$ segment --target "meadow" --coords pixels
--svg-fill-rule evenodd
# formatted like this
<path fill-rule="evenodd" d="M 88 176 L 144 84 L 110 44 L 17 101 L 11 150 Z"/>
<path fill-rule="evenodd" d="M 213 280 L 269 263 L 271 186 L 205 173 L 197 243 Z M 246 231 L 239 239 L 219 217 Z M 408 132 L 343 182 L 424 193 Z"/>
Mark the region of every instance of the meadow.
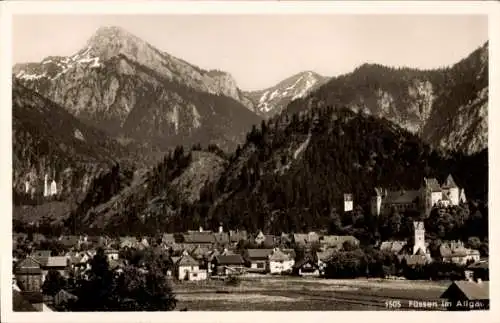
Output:
<path fill-rule="evenodd" d="M 359 279 L 345 280 L 275 276 L 243 277 L 239 286 L 229 286 L 222 281 L 211 280 L 200 282 L 178 282 L 174 285 L 177 301 L 177 310 L 200 311 L 322 311 L 345 310 L 393 310 L 387 306 L 387 301 L 398 301 L 401 305 L 400 310 L 415 310 L 408 307 L 409 300 L 420 301 L 430 301 L 437 300 L 451 282 L 413 281 L 397 281 L 378 279 Z"/>

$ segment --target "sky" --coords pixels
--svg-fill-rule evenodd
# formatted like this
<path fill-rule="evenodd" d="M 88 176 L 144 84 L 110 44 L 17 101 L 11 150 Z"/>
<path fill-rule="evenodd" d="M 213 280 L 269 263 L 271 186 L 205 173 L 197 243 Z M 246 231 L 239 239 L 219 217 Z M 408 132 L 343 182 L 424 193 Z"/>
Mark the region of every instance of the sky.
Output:
<path fill-rule="evenodd" d="M 403 66 L 428 69 L 452 65 L 465 57 L 488 40 L 488 16 L 472 15 L 351 15 L 330 14 L 316 15 L 161 15 L 67 15 L 18 15 L 13 17 L 12 44 L 14 63 L 37 62 L 48 56 L 70 56 L 85 46 L 86 42 L 100 26 L 119 26 L 145 40 L 157 48 L 204 69 L 218 69 L 231 73 L 242 90 L 257 90 L 267 88 L 292 75 L 305 70 L 311 70 L 325 76 L 334 76 L 347 73 L 364 63 L 377 63 L 390 66 Z"/>

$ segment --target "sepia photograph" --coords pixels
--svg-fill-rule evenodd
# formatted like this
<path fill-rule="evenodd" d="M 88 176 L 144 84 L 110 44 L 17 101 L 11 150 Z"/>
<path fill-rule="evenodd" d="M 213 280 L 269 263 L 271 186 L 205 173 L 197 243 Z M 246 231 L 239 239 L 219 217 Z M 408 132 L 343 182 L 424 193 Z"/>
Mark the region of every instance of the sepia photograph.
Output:
<path fill-rule="evenodd" d="M 488 311 L 490 307 L 489 262 L 489 198 L 488 127 L 490 38 L 488 13 L 437 14 L 241 13 L 77 13 L 15 13 L 10 16 L 10 87 L 11 98 L 10 119 L 9 193 L 12 241 L 8 286 L 13 312 L 362 311 Z"/>

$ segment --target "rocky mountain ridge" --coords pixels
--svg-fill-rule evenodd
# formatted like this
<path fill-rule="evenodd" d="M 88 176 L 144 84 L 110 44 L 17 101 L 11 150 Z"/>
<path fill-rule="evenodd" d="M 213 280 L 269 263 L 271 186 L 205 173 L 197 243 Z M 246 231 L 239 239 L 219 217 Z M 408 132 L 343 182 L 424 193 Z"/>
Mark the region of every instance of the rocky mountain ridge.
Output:
<path fill-rule="evenodd" d="M 328 78 L 320 75 L 312 71 L 305 71 L 294 75 L 280 82 L 274 86 L 263 90 L 248 92 L 246 94 L 252 101 L 254 104 L 256 112 L 266 118 L 268 118 L 278 114 L 292 101 L 303 97 L 326 82 Z"/>
<path fill-rule="evenodd" d="M 315 107 L 347 107 L 354 111 L 361 111 L 366 114 L 387 119 L 413 133 L 417 134 L 433 147 L 445 151 L 457 150 L 472 154 L 487 148 L 488 116 L 488 42 L 467 57 L 450 67 L 433 70 L 421 70 L 406 68 L 392 68 L 376 64 L 364 64 L 350 73 L 333 78 L 305 97 L 291 102 L 287 108 L 288 113 L 291 114 Z"/>

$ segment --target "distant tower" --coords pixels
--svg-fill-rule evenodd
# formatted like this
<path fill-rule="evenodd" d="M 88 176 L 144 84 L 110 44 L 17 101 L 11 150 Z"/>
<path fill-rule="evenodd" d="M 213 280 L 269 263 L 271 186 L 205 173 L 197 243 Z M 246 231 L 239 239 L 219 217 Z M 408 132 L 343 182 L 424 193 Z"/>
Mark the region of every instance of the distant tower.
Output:
<path fill-rule="evenodd" d="M 414 241 L 413 254 L 417 254 L 420 248 L 424 253 L 426 252 L 425 239 L 425 230 L 423 221 L 414 221 Z"/>
<path fill-rule="evenodd" d="M 380 216 L 382 203 L 383 195 L 383 190 L 380 188 L 375 188 L 374 190 L 375 192 L 375 196 L 372 197 L 371 204 L 371 214 L 376 217 Z"/>
<path fill-rule="evenodd" d="M 352 194 L 344 194 L 344 212 L 348 212 L 353 210 L 353 198 Z"/>
<path fill-rule="evenodd" d="M 29 181 L 25 181 L 25 192 L 27 195 L 30 191 L 30 185 Z"/>
<path fill-rule="evenodd" d="M 44 183 L 44 197 L 47 197 L 49 195 L 48 178 L 48 174 L 45 174 Z"/>
<path fill-rule="evenodd" d="M 219 233 L 223 233 L 223 227 L 221 222 L 219 228 Z"/>
<path fill-rule="evenodd" d="M 51 197 L 52 195 L 56 195 L 57 193 L 57 185 L 54 179 L 51 183 L 50 189 L 50 193 Z"/>

